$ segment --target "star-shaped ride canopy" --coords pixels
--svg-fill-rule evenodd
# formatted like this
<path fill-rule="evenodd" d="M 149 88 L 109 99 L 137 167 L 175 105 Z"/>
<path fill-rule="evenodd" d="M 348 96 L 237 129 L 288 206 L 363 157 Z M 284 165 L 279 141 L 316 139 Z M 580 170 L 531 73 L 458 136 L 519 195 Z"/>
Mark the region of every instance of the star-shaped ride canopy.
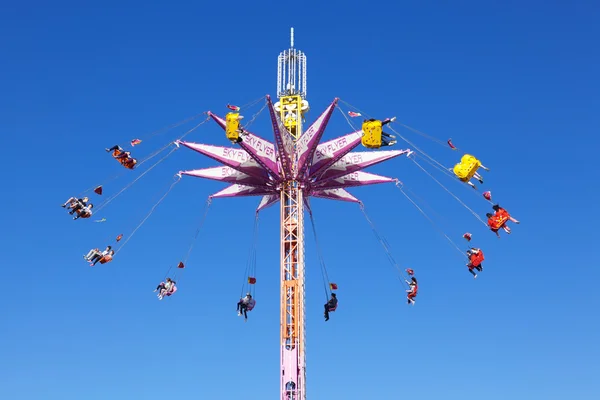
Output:
<path fill-rule="evenodd" d="M 263 196 L 257 211 L 265 208 L 279 201 L 281 182 L 295 180 L 301 185 L 305 198 L 310 196 L 334 200 L 356 202 L 361 202 L 346 190 L 346 188 L 396 181 L 392 178 L 373 174 L 361 171 L 366 168 L 404 154 L 410 154 L 410 150 L 396 150 L 352 152 L 361 142 L 363 131 L 359 130 L 326 142 L 320 143 L 321 139 L 337 103 L 337 97 L 295 142 L 285 127 L 269 96 L 266 97 L 275 139 L 275 144 L 245 130 L 238 144 L 240 148 L 233 148 L 181 141 L 180 144 L 207 156 L 219 162 L 225 166 L 193 170 L 181 171 L 180 174 L 226 182 L 232 184 L 209 197 L 213 198 L 249 196 Z M 225 130 L 226 120 L 210 112 L 209 116 Z"/>

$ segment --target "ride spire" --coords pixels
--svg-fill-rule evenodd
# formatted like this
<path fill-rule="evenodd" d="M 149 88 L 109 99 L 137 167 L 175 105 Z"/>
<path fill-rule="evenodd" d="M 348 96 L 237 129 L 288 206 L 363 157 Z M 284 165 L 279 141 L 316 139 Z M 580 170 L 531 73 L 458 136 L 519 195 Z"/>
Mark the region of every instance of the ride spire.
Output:
<path fill-rule="evenodd" d="M 309 109 L 308 101 L 306 101 L 307 91 L 307 64 L 306 55 L 301 51 L 294 47 L 294 28 L 292 27 L 290 31 L 290 48 L 280 53 L 278 60 L 277 95 L 279 100 L 275 105 L 275 109 L 280 115 L 280 119 L 291 135 L 294 140 L 298 139 L 302 130 L 302 124 L 305 115 Z"/>

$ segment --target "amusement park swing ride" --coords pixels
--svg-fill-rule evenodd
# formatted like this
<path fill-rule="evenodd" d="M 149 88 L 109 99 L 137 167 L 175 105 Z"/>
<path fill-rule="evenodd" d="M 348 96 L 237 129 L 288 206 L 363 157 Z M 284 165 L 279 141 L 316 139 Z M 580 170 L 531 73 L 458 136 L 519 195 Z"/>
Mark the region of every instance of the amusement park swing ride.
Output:
<path fill-rule="evenodd" d="M 103 197 L 104 184 L 92 187 L 80 195 L 70 198 L 63 206 L 76 218 L 91 218 L 180 147 L 190 149 L 219 162 L 222 166 L 178 172 L 176 180 L 129 235 L 120 234 L 115 238 L 119 246 L 115 251 L 109 246 L 104 252 L 94 248 L 85 258 L 93 264 L 111 262 L 182 177 L 189 176 L 225 182 L 230 185 L 210 196 L 196 238 L 213 199 L 232 197 L 261 196 L 256 212 L 255 237 L 259 212 L 277 203 L 280 207 L 280 399 L 285 400 L 306 400 L 305 299 L 305 255 L 304 238 L 305 210 L 309 216 L 316 239 L 310 201 L 310 197 L 357 203 L 402 278 L 407 277 L 408 304 L 414 304 L 417 286 L 411 269 L 402 270 L 394 260 L 386 244 L 367 215 L 361 201 L 348 192 L 348 188 L 385 183 L 394 183 L 403 194 L 431 223 L 436 225 L 404 189 L 402 183 L 396 179 L 364 172 L 366 168 L 400 156 L 407 157 L 472 213 L 481 223 L 497 234 L 501 228 L 510 234 L 507 221 L 518 222 L 504 209 L 495 205 L 486 222 L 416 161 L 423 160 L 449 177 L 476 188 L 470 181 L 474 178 L 483 184 L 483 178 L 478 172 L 479 168 L 487 170 L 475 156 L 465 154 L 451 170 L 424 152 L 394 129 L 395 118 L 380 120 L 374 118 L 364 119 L 358 130 L 351 121 L 366 114 L 337 98 L 305 129 L 305 117 L 310 108 L 307 98 L 307 70 L 306 55 L 295 47 L 292 27 L 290 48 L 278 55 L 277 84 L 277 102 L 268 95 L 243 107 L 227 105 L 229 112 L 223 117 L 209 111 L 176 124 L 171 129 L 206 114 L 206 119 L 175 140 L 140 161 L 132 157 L 133 147 L 141 144 L 143 140 L 135 139 L 130 142 L 131 152 L 117 146 L 106 150 L 127 170 L 140 171 L 142 166 L 169 148 L 169 152 L 142 172 L 124 188 L 108 197 L 95 209 L 85 193 L 91 192 Z M 185 141 L 185 137 L 209 120 L 214 120 L 234 147 L 224 147 Z M 348 134 L 322 143 L 323 134 L 336 108 L 340 111 L 354 131 Z M 265 107 L 269 114 L 274 136 L 273 143 L 258 136 L 248 129 Z M 175 268 L 169 279 L 158 287 L 160 299 L 173 295 L 177 289 L 176 279 L 184 270 L 193 246 L 193 241 L 187 254 Z M 465 253 L 451 238 L 443 235 L 467 259 L 469 270 L 476 278 L 484 258 L 481 249 L 471 248 Z M 264 99 L 266 104 L 246 125 L 240 112 Z M 440 143 L 454 151 L 458 150 L 451 140 L 442 142 L 400 123 L 405 128 Z M 410 144 L 410 149 L 380 150 L 396 144 L 398 138 Z M 248 293 L 252 296 L 256 278 L 250 266 L 247 283 Z M 247 304 L 240 300 L 246 311 L 251 311 L 255 303 Z M 492 204 L 491 193 L 487 190 L 482 196 Z M 340 102 L 354 110 L 345 112 L 341 110 Z M 338 285 L 329 281 L 329 295 Z M 369 151 L 352 151 L 361 145 Z M 334 312 L 337 305 L 336 301 L 327 311 Z M 471 233 L 462 236 L 470 242 Z M 389 129 L 394 135 L 383 132 Z"/>

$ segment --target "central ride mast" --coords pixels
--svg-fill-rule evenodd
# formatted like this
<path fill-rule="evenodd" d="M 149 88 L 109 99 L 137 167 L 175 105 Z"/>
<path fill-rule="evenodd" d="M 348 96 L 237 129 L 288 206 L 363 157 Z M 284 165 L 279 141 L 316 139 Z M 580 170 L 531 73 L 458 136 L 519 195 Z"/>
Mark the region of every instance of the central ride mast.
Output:
<path fill-rule="evenodd" d="M 290 148 L 292 175 L 281 184 L 281 211 L 281 311 L 281 400 L 306 400 L 305 333 L 305 294 L 303 194 L 300 183 L 294 178 L 298 171 L 296 152 Z M 308 103 L 306 99 L 306 57 L 304 53 L 294 48 L 294 33 L 291 27 L 291 47 L 280 54 L 278 58 L 278 80 L 277 95 L 279 99 L 276 109 L 279 113 L 281 121 L 288 130 L 281 135 L 292 135 L 287 141 L 293 148 L 303 131 L 303 114 L 308 111 Z"/>

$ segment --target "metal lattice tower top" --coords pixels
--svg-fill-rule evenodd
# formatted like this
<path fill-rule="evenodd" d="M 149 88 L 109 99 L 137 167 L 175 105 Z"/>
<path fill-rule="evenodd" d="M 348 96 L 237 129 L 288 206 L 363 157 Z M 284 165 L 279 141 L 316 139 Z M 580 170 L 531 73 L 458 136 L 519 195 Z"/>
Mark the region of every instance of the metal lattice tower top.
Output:
<path fill-rule="evenodd" d="M 281 52 L 278 58 L 278 69 L 277 96 L 280 98 L 287 95 L 298 95 L 305 99 L 307 94 L 306 69 L 306 55 L 301 51 L 294 48 L 294 29 L 291 27 L 291 44 L 290 49 Z"/>

